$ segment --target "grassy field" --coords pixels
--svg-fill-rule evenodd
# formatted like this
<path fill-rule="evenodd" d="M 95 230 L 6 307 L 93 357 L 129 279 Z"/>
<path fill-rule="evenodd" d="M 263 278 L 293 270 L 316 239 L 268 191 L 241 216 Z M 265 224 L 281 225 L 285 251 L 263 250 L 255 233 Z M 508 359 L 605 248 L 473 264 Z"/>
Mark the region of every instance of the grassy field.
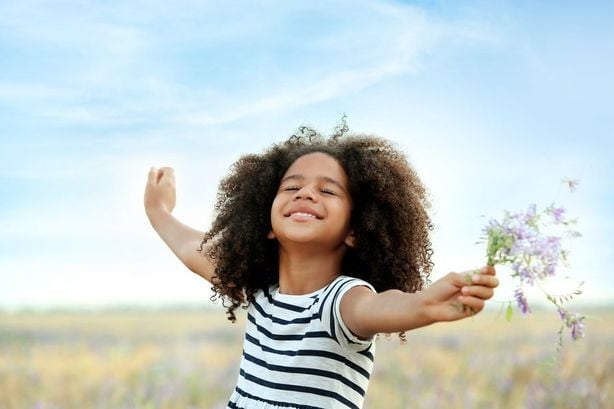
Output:
<path fill-rule="evenodd" d="M 0 313 L 0 409 L 173 408 L 224 408 L 236 380 L 242 345 L 243 321 L 234 325 L 227 322 L 222 309 L 210 311 L 150 311 L 79 313 Z M 364 408 L 614 408 L 614 310 L 591 311 L 586 327 L 587 337 L 573 344 L 567 337 L 561 353 L 556 354 L 556 333 L 560 325 L 555 313 L 536 313 L 526 318 L 516 314 L 510 323 L 494 314 L 485 313 L 459 323 L 440 324 L 408 333 L 406 344 L 400 344 L 396 336 L 378 338 L 375 370 L 368 391 Z"/>

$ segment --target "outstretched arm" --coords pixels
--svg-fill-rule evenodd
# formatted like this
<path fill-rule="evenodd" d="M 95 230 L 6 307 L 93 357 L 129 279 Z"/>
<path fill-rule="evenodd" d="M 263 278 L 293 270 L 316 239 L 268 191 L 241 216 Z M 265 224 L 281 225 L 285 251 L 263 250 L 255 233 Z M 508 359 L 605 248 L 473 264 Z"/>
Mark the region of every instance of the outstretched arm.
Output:
<path fill-rule="evenodd" d="M 211 282 L 215 270 L 215 266 L 212 260 L 205 256 L 207 248 L 206 244 L 202 255 L 198 250 L 205 234 L 182 223 L 172 215 L 176 200 L 174 170 L 168 167 L 157 169 L 153 166 L 149 172 L 144 197 L 145 210 L 151 224 L 162 239 L 187 268 Z"/>
<path fill-rule="evenodd" d="M 436 322 L 457 320 L 475 314 L 483 309 L 485 301 L 493 296 L 494 290 L 498 285 L 494 267 L 488 265 L 474 274 L 474 270 L 463 273 L 450 273 L 421 292 L 415 293 L 407 293 L 397 290 L 389 290 L 378 294 L 374 293 L 366 287 L 356 287 L 351 289 L 346 293 L 341 301 L 340 309 L 342 318 L 347 327 L 358 336 L 366 339 L 377 333 L 388 333 L 401 332 L 429 325 Z"/>

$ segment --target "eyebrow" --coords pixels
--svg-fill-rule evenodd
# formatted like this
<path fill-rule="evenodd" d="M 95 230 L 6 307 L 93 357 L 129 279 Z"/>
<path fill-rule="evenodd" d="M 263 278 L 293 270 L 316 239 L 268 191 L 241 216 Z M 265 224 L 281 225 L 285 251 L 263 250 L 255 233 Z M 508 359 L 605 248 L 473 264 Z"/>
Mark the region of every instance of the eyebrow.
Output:
<path fill-rule="evenodd" d="M 334 179 L 331 178 L 326 176 L 319 176 L 316 178 L 320 181 L 324 181 L 330 183 L 331 183 L 337 186 L 345 192 L 347 192 L 346 188 L 339 182 Z M 294 175 L 290 175 L 286 177 L 281 180 L 280 185 L 284 183 L 286 181 L 290 179 L 297 179 L 302 181 L 306 178 L 302 175 L 300 174 L 296 174 Z"/>

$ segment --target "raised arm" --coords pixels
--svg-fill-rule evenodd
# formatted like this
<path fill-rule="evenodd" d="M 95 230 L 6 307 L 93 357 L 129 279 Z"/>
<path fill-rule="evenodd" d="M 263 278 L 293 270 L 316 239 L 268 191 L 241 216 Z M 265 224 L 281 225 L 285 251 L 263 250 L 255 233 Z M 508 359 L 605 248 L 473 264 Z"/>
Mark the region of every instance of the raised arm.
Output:
<path fill-rule="evenodd" d="M 481 269 L 477 273 L 473 270 L 463 273 L 450 273 L 421 292 L 415 293 L 407 293 L 397 290 L 389 290 L 378 294 L 374 293 L 366 287 L 356 287 L 351 289 L 346 293 L 341 301 L 340 309 L 342 318 L 347 327 L 358 336 L 366 339 L 377 333 L 388 333 L 401 332 L 429 325 L 436 322 L 457 320 L 475 314 L 483 309 L 485 301 L 493 296 L 494 290 L 498 285 L 494 267 L 488 266 Z"/>
<path fill-rule="evenodd" d="M 162 239 L 187 268 L 210 282 L 215 271 L 215 265 L 206 255 L 206 250 L 201 255 L 198 250 L 205 234 L 182 223 L 172 215 L 176 200 L 174 170 L 168 167 L 157 169 L 153 166 L 149 172 L 144 197 L 144 204 L 146 213 L 152 226 Z"/>

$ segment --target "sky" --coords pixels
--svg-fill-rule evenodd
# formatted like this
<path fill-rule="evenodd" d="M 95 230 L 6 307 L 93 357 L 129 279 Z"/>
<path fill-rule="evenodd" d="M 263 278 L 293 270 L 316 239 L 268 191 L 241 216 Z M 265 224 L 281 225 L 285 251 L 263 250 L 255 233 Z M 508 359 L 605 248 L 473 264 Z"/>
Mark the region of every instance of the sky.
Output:
<path fill-rule="evenodd" d="M 173 214 L 183 222 L 204 231 L 211 221 L 218 182 L 241 155 L 260 152 L 307 124 L 329 135 L 345 113 L 351 132 L 373 134 L 391 140 L 404 152 L 426 185 L 432 201 L 434 280 L 450 271 L 463 271 L 485 265 L 485 247 L 479 241 L 488 217 L 500 218 L 505 210 L 520 211 L 535 203 L 540 209 L 555 201 L 576 218 L 582 237 L 568 243 L 570 265 L 546 285 L 550 292 L 570 292 L 582 281 L 584 303 L 612 303 L 614 296 L 613 268 L 614 204 L 614 81 L 613 2 L 467 1 L 456 2 L 367 0 L 318 2 L 248 1 L 57 1 L 0 1 L 0 309 L 41 308 L 93 308 L 118 305 L 167 305 L 208 303 L 210 284 L 186 269 L 155 234 L 143 211 L 143 193 L 149 167 L 173 166 L 177 182 L 177 205 Z M 516 283 L 503 266 L 498 271 L 502 284 L 494 299 L 501 304 L 509 300 Z M 580 181 L 573 194 L 560 183 L 566 178 Z M 540 292 L 530 292 L 529 302 L 540 302 Z"/>

